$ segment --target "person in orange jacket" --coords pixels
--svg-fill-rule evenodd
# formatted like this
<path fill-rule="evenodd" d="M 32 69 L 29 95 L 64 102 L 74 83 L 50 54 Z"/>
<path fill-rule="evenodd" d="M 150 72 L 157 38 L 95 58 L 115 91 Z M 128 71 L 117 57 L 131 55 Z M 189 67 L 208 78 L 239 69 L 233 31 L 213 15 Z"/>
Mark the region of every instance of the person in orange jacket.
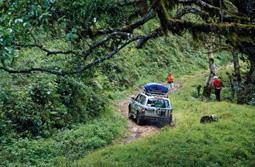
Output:
<path fill-rule="evenodd" d="M 167 78 L 168 80 L 169 90 L 170 94 L 174 94 L 174 81 L 173 83 L 174 77 L 170 74 L 172 73 L 169 73 Z"/>
<path fill-rule="evenodd" d="M 217 76 L 214 76 L 213 79 L 215 80 L 213 80 L 215 92 L 216 98 L 217 101 L 221 101 L 220 96 L 221 87 L 221 83 Z"/>

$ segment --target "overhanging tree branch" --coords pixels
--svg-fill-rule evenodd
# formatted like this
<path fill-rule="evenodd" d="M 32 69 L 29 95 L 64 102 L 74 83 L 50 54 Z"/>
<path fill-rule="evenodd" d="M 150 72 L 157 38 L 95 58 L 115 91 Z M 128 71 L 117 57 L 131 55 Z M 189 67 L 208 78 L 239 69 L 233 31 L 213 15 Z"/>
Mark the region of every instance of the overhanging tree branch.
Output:
<path fill-rule="evenodd" d="M 162 32 L 161 27 L 160 27 L 156 29 L 147 35 L 141 36 L 141 39 L 138 40 L 138 44 L 137 46 L 138 50 L 140 47 L 141 49 L 143 45 L 150 39 L 155 38 L 159 36 L 163 36 L 164 34 Z"/>
<path fill-rule="evenodd" d="M 188 13 L 191 13 L 199 15 L 206 21 L 209 19 L 209 16 L 207 12 L 201 11 L 195 8 L 186 8 L 179 10 L 173 17 L 173 19 L 180 19 L 180 18 Z"/>
<path fill-rule="evenodd" d="M 191 21 L 174 19 L 168 18 L 167 20 L 167 24 L 170 31 L 178 29 L 187 29 L 192 31 L 193 32 L 202 33 L 200 32 L 208 33 L 213 32 L 216 34 L 222 35 L 228 39 L 231 39 L 232 42 L 243 41 L 243 42 L 247 41 L 251 43 L 255 44 L 255 25 L 246 25 L 235 23 L 225 23 L 221 24 L 211 23 L 200 23 Z"/>
<path fill-rule="evenodd" d="M 116 48 L 116 49 L 106 56 L 102 58 L 99 58 L 95 60 L 87 65 L 84 66 L 77 70 L 71 71 L 65 71 L 61 72 L 52 70 L 45 68 L 34 68 L 19 70 L 14 70 L 6 68 L 7 67 L 0 66 L 0 70 L 1 69 L 10 73 L 30 73 L 34 71 L 38 71 L 45 72 L 57 75 L 62 75 L 75 74 L 80 73 L 86 70 L 95 65 L 105 61 L 106 60 L 110 59 L 112 57 L 117 53 L 123 48 L 129 44 L 134 41 L 136 41 L 142 38 L 141 36 L 136 36 L 138 37 L 132 37 L 124 43 Z"/>
<path fill-rule="evenodd" d="M 155 14 L 153 10 L 149 11 L 149 13 L 136 21 L 127 26 L 120 28 L 121 29 L 115 28 L 99 29 L 94 30 L 90 30 L 89 35 L 90 33 L 93 37 L 105 34 L 109 34 L 113 32 L 131 32 L 136 28 L 144 24 L 154 17 L 155 17 Z"/>
<path fill-rule="evenodd" d="M 207 34 L 213 32 L 216 34 L 222 35 L 233 42 L 241 41 L 250 43 L 255 44 L 255 25 L 244 24 L 234 23 L 219 23 L 221 24 L 213 23 L 203 23 L 185 20 L 173 19 L 168 16 L 167 8 L 161 3 L 157 3 L 155 9 L 157 13 L 161 23 L 162 29 L 165 33 L 169 30 L 171 32 L 180 34 L 185 29 L 189 30 L 193 33 L 202 33 L 200 32 L 207 33 Z M 197 0 L 198 3 L 198 1 L 202 2 L 203 1 Z"/>
<path fill-rule="evenodd" d="M 96 48 L 102 45 L 106 42 L 110 40 L 113 36 L 119 35 L 127 37 L 134 37 L 131 33 L 121 32 L 114 32 L 110 34 L 110 35 L 106 37 L 102 40 L 96 44 L 90 47 L 88 51 L 87 50 L 83 56 L 85 58 Z"/>
<path fill-rule="evenodd" d="M 126 6 L 136 5 L 140 3 L 144 3 L 144 0 L 140 0 L 130 1 L 123 0 L 125 1 L 118 2 L 119 5 L 123 7 Z"/>
<path fill-rule="evenodd" d="M 191 5 L 195 3 L 195 0 L 179 0 L 178 4 L 179 3 L 180 4 L 187 5 Z"/>
<path fill-rule="evenodd" d="M 47 49 L 41 45 L 35 44 L 30 45 L 26 45 L 16 44 L 16 46 L 25 47 L 36 47 L 42 50 L 47 53 L 47 56 L 54 54 L 56 55 L 59 54 L 74 54 L 81 57 L 85 57 L 83 55 L 77 52 L 71 50 L 65 51 L 51 51 Z"/>
<path fill-rule="evenodd" d="M 229 10 L 222 9 L 223 12 L 222 17 L 224 17 L 224 20 L 227 21 L 238 21 L 236 20 L 243 22 L 250 22 L 250 21 L 249 17 L 245 16 L 240 16 L 237 14 L 232 14 L 234 13 L 227 11 Z M 211 15 L 215 14 L 220 15 L 221 11 L 222 10 L 218 7 L 216 7 L 205 2 L 201 0 L 196 0 L 195 3 L 199 6 L 205 9 L 209 12 L 213 14 Z"/>
<path fill-rule="evenodd" d="M 126 37 L 132 37 L 134 36 L 130 33 L 122 32 L 114 32 L 112 33 L 108 36 L 104 38 L 104 39 L 90 47 L 89 50 L 87 50 L 84 54 L 76 52 L 76 51 L 69 50 L 67 51 L 51 51 L 47 49 L 41 45 L 36 44 L 26 45 L 16 44 L 16 46 L 25 47 L 36 47 L 42 50 L 47 53 L 47 56 L 54 54 L 54 55 L 61 54 L 75 54 L 77 56 L 86 58 L 91 52 L 92 54 L 92 51 L 100 46 L 101 46 L 108 41 L 113 37 L 118 35 Z"/>

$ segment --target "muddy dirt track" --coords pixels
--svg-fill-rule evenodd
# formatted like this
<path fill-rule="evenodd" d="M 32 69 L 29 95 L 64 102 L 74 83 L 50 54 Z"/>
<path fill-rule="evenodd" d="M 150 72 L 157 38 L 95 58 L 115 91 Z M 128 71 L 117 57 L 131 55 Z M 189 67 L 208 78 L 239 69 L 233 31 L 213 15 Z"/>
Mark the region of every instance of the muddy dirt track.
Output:
<path fill-rule="evenodd" d="M 135 120 L 128 119 L 128 106 L 131 99 L 131 97 L 135 97 L 139 92 L 142 92 L 143 88 L 144 87 L 140 87 L 134 91 L 133 94 L 129 94 L 125 95 L 128 97 L 126 99 L 115 102 L 114 107 L 115 105 L 115 111 L 120 114 L 124 116 L 125 116 L 126 119 L 128 124 L 127 127 L 127 128 L 130 133 L 129 135 L 122 144 L 126 144 L 138 139 L 139 139 L 144 136 L 147 136 L 155 134 L 160 132 L 162 127 L 163 127 L 162 123 L 147 123 L 143 125 L 137 125 L 135 121 Z M 176 82 L 174 82 L 175 86 L 174 89 L 176 93 L 179 89 L 180 89 L 187 78 L 185 79 L 180 79 Z M 189 78 L 190 79 L 194 79 L 198 77 L 200 77 L 204 75 L 209 74 L 209 70 L 204 71 L 206 72 L 196 74 Z M 229 65 L 227 66 L 223 66 L 215 69 L 219 70 L 227 68 L 233 67 L 233 65 Z M 175 123 L 173 121 L 171 127 L 174 127 Z M 170 100 L 171 100 L 171 96 L 175 96 L 173 95 L 169 95 Z M 167 83 L 163 83 L 163 85 L 167 86 Z"/>
<path fill-rule="evenodd" d="M 128 119 L 128 107 L 131 97 L 135 97 L 139 92 L 142 92 L 143 88 L 144 87 L 140 87 L 136 90 L 135 90 L 133 94 L 128 94 L 127 96 L 128 98 L 124 100 L 119 101 L 115 103 L 115 111 L 120 114 L 124 116 L 125 116 L 126 119 L 128 123 L 127 127 L 129 132 L 130 132 L 129 137 L 127 137 L 123 143 L 124 144 L 129 143 L 142 137 L 142 136 L 146 136 L 155 134 L 161 131 L 161 128 L 167 125 L 165 125 L 161 123 L 151 122 L 146 123 L 143 125 L 137 125 L 135 121 L 135 118 L 134 120 Z M 184 81 L 185 80 L 182 80 L 178 82 L 175 82 L 175 92 L 180 88 L 181 88 Z M 172 95 L 169 95 L 169 97 L 170 99 Z M 172 126 L 174 126 L 174 122 L 173 121 Z M 163 84 L 163 85 L 167 86 L 167 84 Z"/>

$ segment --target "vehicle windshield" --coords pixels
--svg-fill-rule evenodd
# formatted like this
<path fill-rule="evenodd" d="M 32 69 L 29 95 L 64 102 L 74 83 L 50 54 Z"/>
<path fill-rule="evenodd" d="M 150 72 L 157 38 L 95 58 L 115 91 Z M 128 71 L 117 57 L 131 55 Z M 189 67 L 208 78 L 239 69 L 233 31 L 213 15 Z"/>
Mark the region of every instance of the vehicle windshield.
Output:
<path fill-rule="evenodd" d="M 167 108 L 170 108 L 170 105 L 168 100 L 156 98 L 150 98 L 149 100 L 148 98 L 147 106 L 150 107 Z"/>

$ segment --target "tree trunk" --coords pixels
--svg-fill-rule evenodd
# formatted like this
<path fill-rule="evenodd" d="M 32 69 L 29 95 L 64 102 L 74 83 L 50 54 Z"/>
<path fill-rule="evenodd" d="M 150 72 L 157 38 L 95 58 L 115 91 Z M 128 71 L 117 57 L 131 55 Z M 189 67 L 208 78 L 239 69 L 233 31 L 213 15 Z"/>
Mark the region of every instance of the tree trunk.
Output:
<path fill-rule="evenodd" d="M 240 68 L 239 63 L 238 52 L 239 52 L 237 48 L 235 47 L 232 53 L 233 57 L 233 62 L 234 64 L 235 76 L 238 84 L 239 83 L 240 85 L 241 81 Z"/>
<path fill-rule="evenodd" d="M 233 82 L 232 78 L 232 74 L 231 76 L 227 71 L 226 73 L 228 76 L 231 88 L 232 94 L 232 101 L 235 97 L 235 91 Z"/>
<path fill-rule="evenodd" d="M 250 70 L 247 77 L 247 82 L 250 83 L 254 83 L 254 78 L 255 64 L 255 59 L 254 55 L 250 54 L 248 54 L 248 59 L 250 62 Z"/>
<path fill-rule="evenodd" d="M 240 68 L 239 63 L 238 52 L 239 52 L 237 48 L 235 47 L 232 53 L 233 57 L 234 68 L 236 80 L 236 84 L 235 84 L 237 88 L 236 87 L 237 92 L 236 90 L 237 98 L 237 104 L 241 104 L 243 103 L 240 94 L 243 91 L 239 91 L 241 90 L 241 79 Z"/>
<path fill-rule="evenodd" d="M 209 63 L 210 73 L 205 82 L 203 94 L 203 100 L 206 101 L 210 99 L 211 92 L 213 87 L 213 78 L 216 74 L 216 70 L 215 65 L 213 54 L 213 44 L 215 41 L 215 37 L 216 36 L 212 35 L 209 40 L 209 41 L 206 45 L 206 46 L 208 49 L 208 53 Z"/>

